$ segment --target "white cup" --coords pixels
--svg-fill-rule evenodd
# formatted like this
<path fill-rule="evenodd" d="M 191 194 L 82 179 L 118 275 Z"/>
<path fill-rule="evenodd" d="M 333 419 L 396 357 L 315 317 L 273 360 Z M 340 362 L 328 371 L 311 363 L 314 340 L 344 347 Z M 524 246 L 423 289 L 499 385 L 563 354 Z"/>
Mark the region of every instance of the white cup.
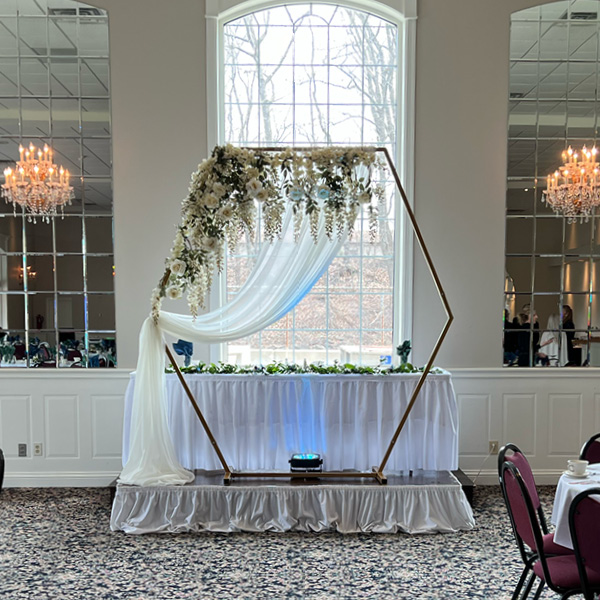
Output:
<path fill-rule="evenodd" d="M 569 473 L 574 475 L 581 476 L 585 474 L 589 463 L 587 460 L 568 460 L 568 469 Z"/>

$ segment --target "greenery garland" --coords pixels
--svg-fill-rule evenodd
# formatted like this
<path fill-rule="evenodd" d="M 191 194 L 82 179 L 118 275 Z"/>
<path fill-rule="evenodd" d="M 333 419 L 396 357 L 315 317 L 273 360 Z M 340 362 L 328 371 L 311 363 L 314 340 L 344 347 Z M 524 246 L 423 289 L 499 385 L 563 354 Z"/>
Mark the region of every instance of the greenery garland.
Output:
<path fill-rule="evenodd" d="M 314 374 L 326 375 L 331 374 L 370 375 L 379 375 L 383 376 L 394 374 L 420 373 L 424 372 L 424 367 L 416 367 L 407 362 L 395 367 L 385 365 L 369 366 L 361 366 L 348 363 L 340 363 L 336 362 L 332 365 L 310 364 L 300 365 L 292 363 L 274 362 L 266 365 L 250 366 L 241 366 L 234 364 L 220 362 L 216 363 L 209 363 L 199 362 L 198 364 L 179 368 L 183 373 L 190 374 L 247 375 L 245 374 L 268 375 Z M 442 374 L 443 370 L 433 367 L 429 373 L 436 374 Z M 173 373 L 174 369 L 172 365 L 168 365 L 166 373 Z"/>

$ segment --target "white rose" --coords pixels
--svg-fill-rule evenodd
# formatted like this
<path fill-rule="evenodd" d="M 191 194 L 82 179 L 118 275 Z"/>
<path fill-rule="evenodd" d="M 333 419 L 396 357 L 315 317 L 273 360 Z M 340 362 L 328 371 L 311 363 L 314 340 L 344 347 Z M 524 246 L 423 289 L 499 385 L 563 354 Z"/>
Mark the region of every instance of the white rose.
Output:
<path fill-rule="evenodd" d="M 210 208 L 214 208 L 218 206 L 219 204 L 219 200 L 215 195 L 211 194 L 207 194 L 203 197 L 202 201 L 205 207 Z"/>
<path fill-rule="evenodd" d="M 233 208 L 229 205 L 226 205 L 220 209 L 219 213 L 218 213 L 221 218 L 225 220 L 229 220 L 233 216 L 234 212 Z"/>
<path fill-rule="evenodd" d="M 257 201 L 262 202 L 268 199 L 268 192 L 264 188 L 260 190 L 254 196 Z"/>
<path fill-rule="evenodd" d="M 186 268 L 186 263 L 183 261 L 178 259 L 174 259 L 171 263 L 170 265 L 170 269 L 173 274 L 177 275 L 181 275 L 185 272 Z"/>
<path fill-rule="evenodd" d="M 178 299 L 182 297 L 182 290 L 178 286 L 172 285 L 173 286 L 169 286 L 166 290 L 166 297 L 172 300 L 174 300 Z"/>
<path fill-rule="evenodd" d="M 263 190 L 263 186 L 261 182 L 257 179 L 253 178 L 246 184 L 246 188 L 249 195 L 253 197 L 257 197 L 258 193 Z"/>
<path fill-rule="evenodd" d="M 204 237 L 201 241 L 201 245 L 204 250 L 209 251 L 213 251 L 217 248 L 218 244 L 218 242 L 217 238 L 211 237 Z"/>
<path fill-rule="evenodd" d="M 218 182 L 217 182 L 213 185 L 212 189 L 212 193 L 218 197 L 218 198 L 222 197 L 225 193 L 226 191 L 226 187 L 222 184 Z"/>

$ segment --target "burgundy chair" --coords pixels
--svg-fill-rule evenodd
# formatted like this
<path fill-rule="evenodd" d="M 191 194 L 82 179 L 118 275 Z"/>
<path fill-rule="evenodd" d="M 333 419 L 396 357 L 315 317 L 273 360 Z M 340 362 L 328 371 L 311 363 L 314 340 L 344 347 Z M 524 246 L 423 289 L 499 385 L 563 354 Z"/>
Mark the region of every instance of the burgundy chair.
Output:
<path fill-rule="evenodd" d="M 524 564 L 523 570 L 511 598 L 517 600 L 526 581 L 530 575 L 523 597 L 527 597 L 534 583 L 536 577 L 533 571 L 533 565 L 538 558 L 535 548 L 522 537 L 517 531 L 512 512 L 506 493 L 503 476 L 503 469 L 505 462 L 516 466 L 524 480 L 542 529 L 542 544 L 547 555 L 573 555 L 573 551 L 555 543 L 553 533 L 548 533 L 546 523 L 530 466 L 527 460 L 518 447 L 513 444 L 506 444 L 500 451 L 498 457 L 498 465 L 500 486 L 507 507 L 510 520 L 521 558 Z M 538 593 L 543 587 L 543 581 L 539 586 Z M 523 476 L 524 471 L 527 475 L 527 481 Z M 509 450 L 513 454 L 508 454 Z"/>
<path fill-rule="evenodd" d="M 586 600 L 592 600 L 600 591 L 600 488 L 591 488 L 584 491 L 576 496 L 569 509 L 569 526 L 575 552 L 583 594 Z"/>
<path fill-rule="evenodd" d="M 562 600 L 577 594 L 582 594 L 583 590 L 575 554 L 551 556 L 545 552 L 544 536 L 541 529 L 538 515 L 535 509 L 527 486 L 517 467 L 507 460 L 502 466 L 502 477 L 507 505 L 511 517 L 515 535 L 535 553 L 536 557 L 533 562 L 533 571 L 540 581 L 534 598 L 538 598 L 544 585 L 560 595 Z M 600 579 L 596 580 L 595 575 L 591 581 L 591 585 L 600 584 Z M 523 597 L 526 598 L 532 585 L 531 581 Z"/>
<path fill-rule="evenodd" d="M 600 432 L 591 437 L 583 446 L 581 450 L 580 457 L 581 460 L 587 460 L 591 464 L 600 463 Z"/>
<path fill-rule="evenodd" d="M 501 474 L 504 461 L 512 462 L 517 467 L 527 486 L 535 509 L 537 511 L 544 534 L 548 534 L 549 529 L 542 509 L 532 470 L 526 457 L 515 444 L 509 443 L 502 447 L 498 454 L 498 472 L 501 488 L 503 487 L 503 483 Z"/>

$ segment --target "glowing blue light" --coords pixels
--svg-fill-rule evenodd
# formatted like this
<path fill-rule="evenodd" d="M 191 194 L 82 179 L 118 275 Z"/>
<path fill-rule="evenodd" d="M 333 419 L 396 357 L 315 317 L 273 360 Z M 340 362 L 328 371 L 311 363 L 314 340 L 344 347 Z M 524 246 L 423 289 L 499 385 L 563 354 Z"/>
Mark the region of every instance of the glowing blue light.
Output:
<path fill-rule="evenodd" d="M 293 454 L 292 457 L 293 460 L 314 460 L 319 458 L 319 454 L 307 453 L 303 453 L 299 454 Z"/>

